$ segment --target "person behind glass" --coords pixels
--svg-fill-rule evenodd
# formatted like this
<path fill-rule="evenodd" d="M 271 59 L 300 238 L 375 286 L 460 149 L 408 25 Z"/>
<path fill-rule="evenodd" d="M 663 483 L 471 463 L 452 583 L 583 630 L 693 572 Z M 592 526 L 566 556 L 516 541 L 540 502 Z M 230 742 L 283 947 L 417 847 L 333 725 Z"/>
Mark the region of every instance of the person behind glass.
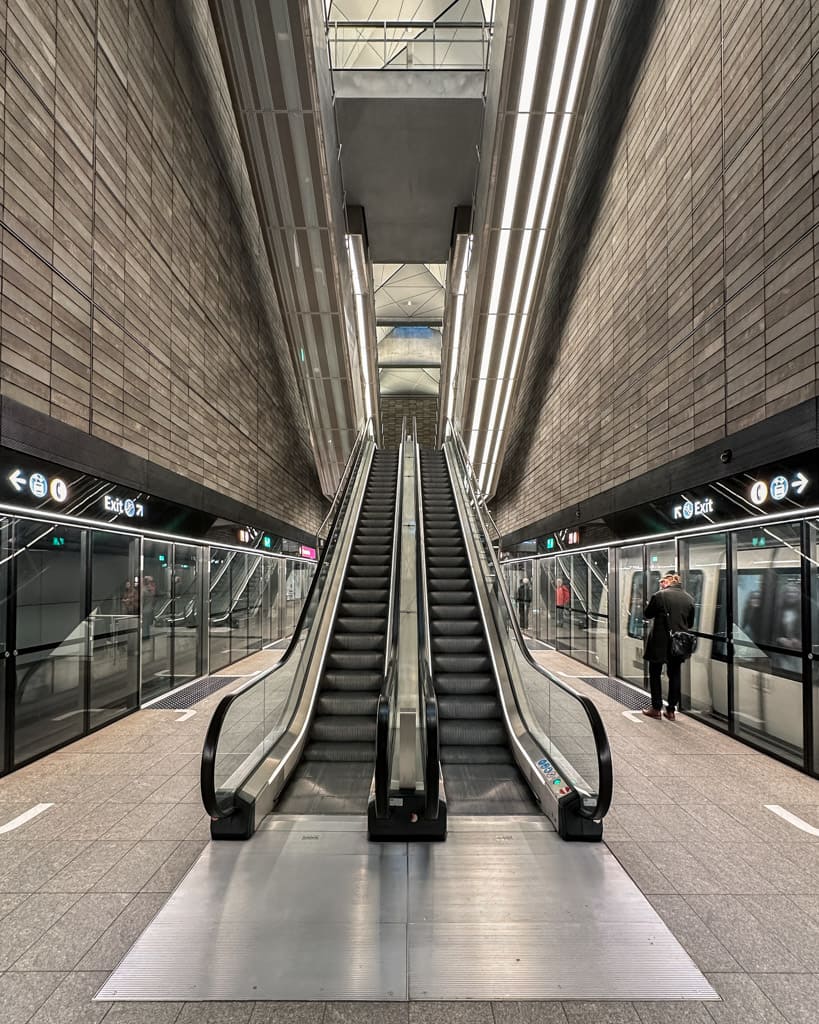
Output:
<path fill-rule="evenodd" d="M 568 586 L 562 578 L 557 578 L 555 588 L 556 623 L 558 627 L 564 627 L 564 615 L 570 604 L 570 590 Z"/>
<path fill-rule="evenodd" d="M 529 609 L 532 598 L 532 591 L 530 582 L 528 578 L 524 577 L 518 587 L 516 595 L 518 607 L 519 622 L 522 629 L 528 629 Z"/>
<path fill-rule="evenodd" d="M 691 630 L 694 624 L 695 606 L 694 598 L 682 588 L 680 575 L 675 572 L 666 572 L 660 581 L 660 590 L 652 596 L 644 612 L 644 618 L 651 621 L 650 630 L 646 638 L 644 658 L 649 664 L 649 674 L 652 708 L 643 710 L 643 714 L 653 718 L 660 718 L 662 714 L 662 668 L 665 663 L 668 676 L 668 692 L 667 709 L 664 713 L 666 718 L 673 721 L 680 703 L 682 659 L 671 656 L 671 642 L 670 631 Z"/>

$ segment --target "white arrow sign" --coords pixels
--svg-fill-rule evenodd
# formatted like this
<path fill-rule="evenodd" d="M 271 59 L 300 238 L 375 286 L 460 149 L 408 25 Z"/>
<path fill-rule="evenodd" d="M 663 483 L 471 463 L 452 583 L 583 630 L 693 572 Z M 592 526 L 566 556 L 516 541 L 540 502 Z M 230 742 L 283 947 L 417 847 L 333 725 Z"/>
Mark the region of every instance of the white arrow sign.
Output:
<path fill-rule="evenodd" d="M 801 495 L 809 482 L 809 480 L 800 470 L 795 479 L 791 481 L 791 487 L 797 494 Z"/>
<path fill-rule="evenodd" d="M 18 493 L 24 489 L 28 481 L 19 469 L 17 469 L 7 478 Z"/>

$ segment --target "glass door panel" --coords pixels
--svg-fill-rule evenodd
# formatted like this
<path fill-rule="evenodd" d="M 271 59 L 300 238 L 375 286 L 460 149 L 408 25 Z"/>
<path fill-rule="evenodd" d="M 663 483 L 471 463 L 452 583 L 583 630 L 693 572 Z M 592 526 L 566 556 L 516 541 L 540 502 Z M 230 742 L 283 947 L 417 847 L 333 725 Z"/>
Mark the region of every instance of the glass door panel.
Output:
<path fill-rule="evenodd" d="M 750 528 L 734 534 L 735 564 L 733 585 L 734 627 L 734 725 L 738 734 L 792 761 L 801 762 L 803 758 L 803 671 L 801 589 L 801 544 L 799 524 L 784 524 L 771 527 Z"/>
<path fill-rule="evenodd" d="M 12 520 L 6 517 L 0 517 L 0 776 L 7 768 L 7 758 L 9 751 L 7 735 L 12 726 L 12 720 L 9 715 L 9 704 L 13 704 L 12 695 L 7 692 L 7 684 L 13 688 L 13 680 L 7 678 L 6 670 L 10 655 L 7 634 L 7 622 L 9 607 L 9 574 L 11 542 Z"/>
<path fill-rule="evenodd" d="M 139 685 L 139 606 L 140 602 L 139 571 L 139 541 L 135 538 L 99 531 L 91 534 L 91 608 L 88 621 L 91 653 L 90 676 L 89 726 L 93 729 L 137 706 Z"/>
<path fill-rule="evenodd" d="M 695 630 L 712 636 L 699 638 L 693 655 L 683 668 L 682 689 L 682 709 L 698 712 L 720 728 L 728 729 L 728 699 L 730 672 L 727 638 L 730 631 L 725 600 L 726 592 L 727 538 L 723 533 L 690 538 L 679 541 L 680 570 L 683 588 L 691 594 L 695 602 Z"/>
<path fill-rule="evenodd" d="M 812 644 L 811 648 L 812 692 L 813 748 L 813 772 L 819 775 L 819 522 L 815 521 L 808 524 L 808 566 L 811 576 L 810 580 L 811 618 L 811 634 Z"/>
<path fill-rule="evenodd" d="M 571 656 L 584 663 L 588 663 L 588 626 L 589 622 L 588 607 L 588 566 L 582 554 L 575 554 L 570 557 L 571 621 L 571 646 L 569 652 Z"/>
<path fill-rule="evenodd" d="M 249 652 L 257 651 L 262 648 L 263 636 L 263 563 L 264 559 L 260 556 L 248 555 L 248 629 L 247 647 Z"/>
<path fill-rule="evenodd" d="M 87 625 L 84 612 L 85 579 L 82 530 L 19 519 L 15 527 L 16 609 L 16 641 L 14 711 L 14 765 L 18 764 L 83 734 L 85 714 L 85 665 L 87 654 Z"/>
<path fill-rule="evenodd" d="M 199 604 L 199 554 L 196 548 L 175 543 L 173 550 L 172 596 L 170 622 L 173 637 L 172 686 L 176 687 L 192 680 L 198 676 L 200 624 L 201 618 Z"/>
<path fill-rule="evenodd" d="M 210 551 L 209 616 L 209 670 L 212 675 L 230 663 L 230 626 L 231 568 L 235 553 L 212 547 Z"/>
<path fill-rule="evenodd" d="M 600 672 L 608 673 L 609 649 L 608 606 L 608 550 L 592 551 L 583 557 L 587 563 L 589 584 L 588 599 L 588 654 L 587 663 Z"/>
<path fill-rule="evenodd" d="M 146 540 L 143 545 L 143 560 L 140 584 L 141 608 L 142 691 L 141 700 L 146 701 L 170 689 L 172 682 L 172 656 L 173 602 L 171 564 L 173 545 L 165 542 Z"/>
<path fill-rule="evenodd" d="M 555 645 L 558 650 L 569 651 L 571 647 L 571 624 L 573 600 L 571 572 L 571 556 L 561 556 L 554 558 Z"/>
<path fill-rule="evenodd" d="M 633 545 L 619 549 L 617 553 L 617 578 L 619 617 L 617 643 L 618 658 L 617 675 L 623 680 L 645 688 L 645 663 L 643 657 L 643 640 L 644 624 L 643 613 L 646 603 L 642 545 Z"/>

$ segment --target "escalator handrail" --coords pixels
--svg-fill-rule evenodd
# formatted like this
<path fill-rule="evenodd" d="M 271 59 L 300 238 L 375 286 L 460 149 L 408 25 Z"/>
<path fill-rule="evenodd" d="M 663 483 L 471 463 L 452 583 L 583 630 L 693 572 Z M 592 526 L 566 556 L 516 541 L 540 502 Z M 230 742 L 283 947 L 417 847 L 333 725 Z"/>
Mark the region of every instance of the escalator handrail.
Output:
<path fill-rule="evenodd" d="M 598 709 L 591 699 L 583 695 L 545 669 L 536 662 L 527 647 L 507 589 L 502 569 L 480 513 L 481 506 L 472 483 L 469 460 L 462 440 L 452 424 L 450 433 L 454 441 L 454 449 L 459 462 L 466 471 L 465 475 L 469 492 L 468 497 L 478 512 L 477 520 L 484 535 L 487 550 L 490 555 L 498 591 L 505 606 L 506 618 L 514 633 L 520 650 L 529 666 L 564 692 L 579 702 L 588 719 L 596 747 L 598 767 L 598 790 L 596 804 L 590 809 L 581 804 L 580 815 L 597 820 L 605 816 L 610 807 L 613 789 L 613 776 L 610 746 L 605 728 Z"/>
<path fill-rule="evenodd" d="M 322 532 L 326 524 L 332 519 L 327 535 L 329 539 L 335 524 L 340 495 L 344 493 L 354 465 L 357 463 L 359 453 L 365 438 L 370 430 L 372 423 L 372 419 L 368 418 L 358 435 L 349 455 L 335 494 L 325 517 L 316 532 L 317 551 L 322 548 Z"/>
<path fill-rule="evenodd" d="M 417 436 L 417 423 L 413 417 L 413 436 L 416 454 L 416 506 L 415 510 L 417 538 L 416 549 L 416 561 L 419 673 L 419 682 L 421 702 L 424 712 L 424 770 L 425 818 L 436 819 L 439 811 L 440 787 L 439 716 L 437 700 L 432 679 L 431 643 L 426 563 L 426 549 L 420 452 Z"/>
<path fill-rule="evenodd" d="M 340 526 L 341 511 L 346 507 L 344 499 L 337 501 L 335 511 L 328 535 L 328 542 L 320 553 L 313 577 L 288 646 L 280 660 L 268 671 L 252 677 L 245 684 L 223 698 L 215 710 L 206 732 L 200 768 L 200 789 L 205 810 L 213 820 L 228 817 L 236 807 L 227 810 L 220 807 L 216 796 L 215 772 L 219 738 L 226 717 L 233 703 L 246 692 L 268 678 L 270 674 L 284 667 L 297 647 L 304 625 L 304 621 L 318 583 L 327 553 L 330 549 L 329 540 Z M 359 464 L 365 439 L 372 421 L 368 420 L 360 432 L 354 447 L 356 453 L 355 466 Z M 354 474 L 346 474 L 339 486 L 348 491 Z"/>
<path fill-rule="evenodd" d="M 377 818 L 384 818 L 388 816 L 394 737 L 390 737 L 390 723 L 398 673 L 398 641 L 400 620 L 399 603 L 401 571 L 404 449 L 405 448 L 406 416 L 402 422 L 397 471 L 396 498 L 394 508 L 394 524 L 391 552 L 391 575 L 389 592 L 384 675 L 376 713 L 375 796 L 375 810 Z"/>

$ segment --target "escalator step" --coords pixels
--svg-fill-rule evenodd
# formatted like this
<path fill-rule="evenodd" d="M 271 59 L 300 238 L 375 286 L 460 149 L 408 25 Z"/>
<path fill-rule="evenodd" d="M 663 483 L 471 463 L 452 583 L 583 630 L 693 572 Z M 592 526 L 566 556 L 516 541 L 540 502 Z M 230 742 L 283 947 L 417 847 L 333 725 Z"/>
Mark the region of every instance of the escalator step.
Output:
<path fill-rule="evenodd" d="M 356 691 L 331 691 L 323 690 L 318 697 L 317 714 L 321 716 L 328 715 L 341 716 L 374 716 L 377 709 L 379 694 Z"/>
<path fill-rule="evenodd" d="M 386 617 L 351 616 L 337 617 L 335 629 L 339 632 L 344 633 L 351 633 L 376 634 L 383 636 L 387 621 Z"/>
<path fill-rule="evenodd" d="M 379 593 L 375 591 L 345 591 L 340 608 L 340 614 L 345 617 L 364 616 L 387 619 L 387 603 L 385 590 L 383 600 L 377 601 L 371 598 Z M 364 599 L 359 598 L 363 594 L 368 595 Z"/>
<path fill-rule="evenodd" d="M 482 624 L 479 619 L 453 616 L 432 616 L 432 626 L 431 630 L 432 636 L 483 636 Z"/>
<path fill-rule="evenodd" d="M 348 633 L 335 630 L 331 644 L 331 650 L 334 654 L 344 651 L 366 652 L 375 651 L 383 653 L 385 642 L 384 633 Z"/>
<path fill-rule="evenodd" d="M 327 667 L 331 670 L 342 670 L 355 672 L 359 671 L 370 672 L 383 672 L 384 651 L 365 651 L 331 650 L 327 657 Z"/>
<path fill-rule="evenodd" d="M 439 672 L 448 673 L 457 673 L 462 672 L 482 674 L 491 671 L 491 662 L 487 654 L 433 654 L 433 669 L 436 677 Z"/>
<path fill-rule="evenodd" d="M 482 634 L 477 636 L 437 636 L 432 638 L 431 645 L 433 656 L 440 654 L 445 655 L 453 654 L 460 655 L 478 654 L 486 651 L 486 642 Z"/>
<path fill-rule="evenodd" d="M 457 604 L 453 602 L 448 604 L 440 602 L 440 595 L 435 595 L 435 603 L 430 603 L 430 619 L 434 622 L 462 620 L 476 620 L 480 624 L 478 617 L 478 611 L 474 604 L 470 603 Z"/>
<path fill-rule="evenodd" d="M 375 741 L 376 731 L 376 723 L 374 714 L 369 716 L 323 716 L 319 715 L 314 719 L 310 735 L 312 740 L 345 743 Z"/>
<path fill-rule="evenodd" d="M 499 720 L 501 716 L 500 704 L 494 695 L 438 695 L 438 702 L 439 714 L 442 721 L 446 719 L 466 719 Z"/>
<path fill-rule="evenodd" d="M 491 674 L 485 673 L 437 673 L 434 683 L 436 692 L 441 695 L 467 695 L 494 694 L 496 690 L 495 682 Z"/>
<path fill-rule="evenodd" d="M 383 680 L 382 673 L 378 672 L 329 670 L 325 672 L 322 681 L 322 692 L 334 691 L 353 692 L 375 691 L 379 693 Z"/>
<path fill-rule="evenodd" d="M 339 743 L 319 741 L 308 743 L 303 754 L 304 759 L 308 761 L 335 762 L 374 762 L 375 756 L 374 743 L 358 742 Z"/>
<path fill-rule="evenodd" d="M 513 764 L 513 759 L 507 745 L 490 746 L 482 749 L 470 746 L 446 745 L 441 747 L 441 761 L 445 764 Z"/>
<path fill-rule="evenodd" d="M 474 596 L 471 590 L 437 587 L 433 593 L 431 587 L 429 600 L 431 609 L 445 608 L 468 609 L 471 615 L 475 612 Z"/>
<path fill-rule="evenodd" d="M 447 719 L 441 719 L 439 725 L 439 734 L 442 747 L 450 745 L 475 747 L 502 746 L 507 745 L 507 736 L 503 723 L 499 720 Z M 373 720 L 373 736 L 376 724 Z"/>

